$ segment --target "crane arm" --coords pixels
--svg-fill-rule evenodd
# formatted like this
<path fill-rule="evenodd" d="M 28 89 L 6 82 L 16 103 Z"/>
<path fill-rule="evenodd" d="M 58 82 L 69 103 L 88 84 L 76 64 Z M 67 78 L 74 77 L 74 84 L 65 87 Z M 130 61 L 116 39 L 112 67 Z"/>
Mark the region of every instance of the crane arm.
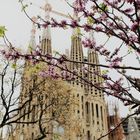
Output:
<path fill-rule="evenodd" d="M 69 19 L 73 19 L 69 14 L 67 15 L 64 14 L 54 10 L 51 11 L 51 12 L 57 15 L 68 18 Z"/>
<path fill-rule="evenodd" d="M 67 15 L 57 11 L 53 10 L 52 7 L 50 7 L 49 12 L 53 13 L 60 16 L 70 19 L 74 19 L 73 18 L 70 14 Z M 34 5 L 34 6 L 39 8 L 44 11 L 45 11 L 45 7 L 39 6 L 37 4 L 33 3 L 31 4 Z"/>

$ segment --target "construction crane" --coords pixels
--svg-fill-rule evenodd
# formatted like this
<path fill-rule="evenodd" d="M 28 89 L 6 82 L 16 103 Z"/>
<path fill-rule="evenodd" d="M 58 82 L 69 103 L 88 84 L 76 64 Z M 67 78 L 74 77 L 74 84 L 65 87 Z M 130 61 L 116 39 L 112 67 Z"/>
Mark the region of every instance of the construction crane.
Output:
<path fill-rule="evenodd" d="M 52 7 L 50 3 L 49 4 L 48 0 L 46 0 L 46 3 L 44 7 L 42 6 L 40 6 L 36 4 L 31 2 L 30 5 L 32 5 L 39 8 L 49 14 L 50 13 L 52 13 L 59 16 L 64 17 L 68 19 L 75 19 L 69 14 L 67 15 L 52 9 Z"/>
<path fill-rule="evenodd" d="M 53 10 L 51 6 L 48 2 L 47 0 L 45 6 L 46 7 L 41 7 L 39 8 L 45 11 L 45 12 L 49 12 L 50 14 L 50 12 L 55 14 L 69 19 L 73 19 L 70 15 L 66 15 L 57 11 Z"/>

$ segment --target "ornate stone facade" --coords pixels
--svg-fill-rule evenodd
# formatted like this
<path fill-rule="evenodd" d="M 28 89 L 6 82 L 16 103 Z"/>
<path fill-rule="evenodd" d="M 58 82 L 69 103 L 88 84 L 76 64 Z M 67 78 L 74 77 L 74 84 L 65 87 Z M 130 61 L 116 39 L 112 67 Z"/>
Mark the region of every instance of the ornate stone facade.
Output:
<path fill-rule="evenodd" d="M 102 135 L 108 132 L 107 118 L 107 114 L 106 105 L 102 91 L 95 88 L 86 83 L 82 78 L 86 79 L 93 83 L 102 83 L 101 78 L 94 73 L 98 71 L 100 74 L 100 68 L 95 66 L 87 66 L 87 68 L 90 72 L 87 73 L 83 68 L 84 66 L 83 61 L 85 61 L 83 51 L 80 34 L 76 31 L 79 29 L 74 29 L 71 40 L 71 50 L 69 59 L 73 61 L 77 61 L 82 63 L 67 63 L 68 70 L 74 71 L 76 70 L 78 77 L 73 81 L 69 83 L 65 82 L 66 91 L 71 90 L 72 96 L 76 102 L 76 106 L 73 105 L 72 111 L 68 118 L 71 120 L 66 126 L 60 125 L 57 123 L 61 120 L 46 122 L 46 119 L 43 123 L 43 127 L 44 125 L 51 133 L 43 140 L 55 140 L 54 135 L 59 134 L 61 140 L 96 140 Z M 37 135 L 39 131 L 39 126 L 36 124 L 18 124 L 14 140 L 34 140 Z M 28 116 L 26 116 L 25 120 L 37 118 L 37 99 L 36 97 L 40 94 L 39 100 L 42 100 L 43 105 L 47 104 L 52 96 L 47 95 L 50 93 L 46 88 L 50 89 L 46 84 L 42 84 L 41 88 L 38 89 L 34 95 L 31 104 L 28 104 L 26 109 L 29 107 L 33 106 L 33 112 Z M 27 62 L 23 74 L 23 82 L 21 94 L 21 104 L 25 99 L 25 97 L 28 98 L 28 95 L 26 95 L 28 89 L 33 86 L 36 81 L 41 81 L 42 79 L 35 76 L 31 74 L 28 74 L 32 66 Z M 32 32 L 31 41 L 30 47 L 34 49 L 40 49 L 43 54 L 48 54 L 52 55 L 51 37 L 49 25 L 43 32 L 41 43 L 41 48 L 35 48 L 35 32 Z M 98 55 L 97 53 L 91 50 L 88 50 L 88 55 L 87 62 L 99 64 Z M 45 114 L 48 118 L 52 115 L 51 110 L 47 109 Z M 49 16 L 47 9 L 46 10 L 46 20 L 48 20 Z M 93 34 L 91 31 L 90 36 L 92 40 Z M 102 139 L 104 140 L 108 140 L 108 136 Z M 25 85 L 30 81 L 29 86 Z M 41 64 L 42 68 L 44 67 L 44 64 Z M 55 88 L 51 89 L 52 93 Z M 55 90 L 55 94 L 59 91 Z M 27 112 L 23 109 L 23 113 Z M 49 66 L 45 65 L 46 69 Z M 63 83 L 65 81 L 60 81 Z M 55 80 L 52 81 L 55 83 Z"/>

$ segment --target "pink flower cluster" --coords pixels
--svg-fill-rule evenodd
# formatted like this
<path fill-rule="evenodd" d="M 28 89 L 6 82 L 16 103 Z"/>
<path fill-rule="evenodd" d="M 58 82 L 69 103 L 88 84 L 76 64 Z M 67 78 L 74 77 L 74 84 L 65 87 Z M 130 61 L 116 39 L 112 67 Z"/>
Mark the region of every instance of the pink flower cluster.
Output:
<path fill-rule="evenodd" d="M 120 62 L 122 62 L 122 58 L 121 57 L 118 57 L 114 58 L 114 59 L 110 61 L 110 68 L 111 68 L 115 66 L 119 66 Z"/>
<path fill-rule="evenodd" d="M 132 25 L 131 28 L 131 30 L 135 32 L 138 28 L 139 26 L 138 22 L 135 21 Z"/>
<path fill-rule="evenodd" d="M 60 77 L 58 73 L 56 71 L 54 66 L 50 65 L 47 71 L 43 71 L 39 72 L 39 76 L 44 77 L 44 78 L 47 77 L 52 77 L 54 79 L 58 79 Z"/>
<path fill-rule="evenodd" d="M 4 51 L 6 50 L 1 50 L 0 53 L 1 51 L 2 55 L 4 55 L 6 59 L 11 60 L 19 59 L 20 57 L 20 52 L 14 50 Z"/>
<path fill-rule="evenodd" d="M 86 38 L 86 39 L 82 41 L 82 45 L 83 44 L 85 48 L 90 48 L 91 49 L 95 48 L 96 44 L 96 42 L 95 41 L 88 38 Z"/>
<path fill-rule="evenodd" d="M 119 79 L 118 80 L 114 82 L 112 80 L 112 83 L 108 81 L 106 81 L 105 85 L 106 83 L 106 88 L 109 89 L 112 94 L 117 95 L 122 94 L 122 92 L 126 92 L 125 89 L 122 88 L 122 83 L 123 79 L 121 78 Z"/>
<path fill-rule="evenodd" d="M 75 0 L 73 4 L 74 10 L 77 12 L 83 12 L 81 11 L 85 10 L 85 5 L 88 0 Z"/>

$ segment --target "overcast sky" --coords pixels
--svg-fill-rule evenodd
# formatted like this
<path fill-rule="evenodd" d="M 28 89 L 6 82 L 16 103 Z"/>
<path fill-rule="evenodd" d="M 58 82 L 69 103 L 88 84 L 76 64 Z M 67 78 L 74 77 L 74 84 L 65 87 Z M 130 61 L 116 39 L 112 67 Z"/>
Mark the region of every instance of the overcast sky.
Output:
<path fill-rule="evenodd" d="M 21 6 L 18 2 L 18 0 L 0 0 L 0 23 L 1 27 L 2 25 L 6 26 L 7 30 L 9 30 L 5 33 L 12 43 L 18 47 L 21 46 L 27 48 L 30 37 L 30 32 L 32 24 L 31 22 L 25 15 L 21 10 Z M 71 30 L 63 31 L 65 30 L 60 29 L 56 28 L 58 29 L 52 29 L 52 42 L 53 48 L 54 48 L 60 51 L 65 50 L 62 48 L 67 48 L 66 46 L 70 47 L 70 40 Z M 25 0 L 29 5 L 30 1 L 33 2 L 33 5 L 29 6 L 30 7 L 26 9 L 31 17 L 34 16 L 41 15 L 39 14 L 43 15 L 44 11 L 43 11 L 38 7 L 43 6 L 44 6 L 45 2 L 45 0 Z M 69 8 L 63 0 L 51 0 L 49 1 L 53 8 L 55 10 L 66 14 L 72 11 L 71 8 Z M 53 14 L 50 15 L 56 18 L 61 18 Z M 0 42 L 1 43 L 2 43 L 1 39 Z M 64 42 L 65 39 L 65 44 Z"/>

